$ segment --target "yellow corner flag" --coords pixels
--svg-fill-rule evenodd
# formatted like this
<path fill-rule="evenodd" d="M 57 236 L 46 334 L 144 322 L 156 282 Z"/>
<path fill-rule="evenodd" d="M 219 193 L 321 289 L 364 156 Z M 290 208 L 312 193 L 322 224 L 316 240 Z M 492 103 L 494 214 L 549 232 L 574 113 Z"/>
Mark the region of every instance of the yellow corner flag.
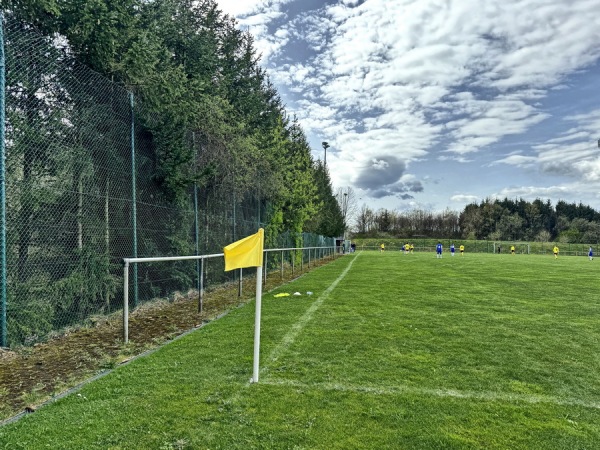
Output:
<path fill-rule="evenodd" d="M 254 267 L 261 267 L 263 263 L 264 231 L 261 227 L 257 233 L 230 244 L 223 249 L 225 262 L 225 272 L 239 268 Z"/>

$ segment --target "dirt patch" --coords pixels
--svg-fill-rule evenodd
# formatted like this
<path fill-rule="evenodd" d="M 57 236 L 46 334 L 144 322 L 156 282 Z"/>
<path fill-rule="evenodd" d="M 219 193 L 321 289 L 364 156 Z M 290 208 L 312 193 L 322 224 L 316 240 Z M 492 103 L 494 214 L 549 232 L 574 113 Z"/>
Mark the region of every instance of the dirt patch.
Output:
<path fill-rule="evenodd" d="M 16 357 L 17 357 L 17 353 L 6 349 L 0 348 L 0 361 L 7 361 Z"/>
<path fill-rule="evenodd" d="M 11 351 L 0 348 L 0 421 L 23 411 L 34 411 L 38 405 L 86 379 L 104 370 L 113 368 L 132 357 L 157 346 L 191 329 L 195 328 L 229 310 L 254 298 L 255 283 L 247 279 L 244 283 L 242 295 L 238 296 L 238 284 L 224 286 L 204 294 L 202 314 L 198 312 L 198 297 L 194 294 L 184 295 L 173 301 L 159 301 L 139 307 L 131 313 L 129 324 L 129 344 L 123 344 L 122 315 L 116 315 L 94 319 L 91 326 L 65 330 L 63 334 L 44 343 Z M 267 292 L 296 278 L 309 269 L 305 266 L 304 272 L 285 270 L 282 278 L 279 272 L 270 274 L 263 289 Z M 317 263 L 312 262 L 310 270 L 332 260 L 328 259 Z"/>

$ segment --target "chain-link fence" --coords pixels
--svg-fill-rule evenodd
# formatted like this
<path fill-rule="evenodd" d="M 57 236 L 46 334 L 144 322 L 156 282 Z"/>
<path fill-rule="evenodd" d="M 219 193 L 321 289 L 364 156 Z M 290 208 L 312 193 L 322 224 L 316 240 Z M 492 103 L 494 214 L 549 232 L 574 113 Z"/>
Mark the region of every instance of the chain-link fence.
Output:
<path fill-rule="evenodd" d="M 221 252 L 224 245 L 255 232 L 267 219 L 267 205 L 256 192 L 234 193 L 218 186 L 200 189 L 196 186 L 191 188 L 187 201 L 169 202 L 151 175 L 156 161 L 151 134 L 146 126 L 151 121 L 160 124 L 160 118 L 145 116 L 143 107 L 130 92 L 77 62 L 60 38 L 43 36 L 28 25 L 5 17 L 2 23 L 6 91 L 0 93 L 5 104 L 5 202 L 6 220 L 2 225 L 5 235 L 6 279 L 0 281 L 7 292 L 2 300 L 4 309 L 2 345 L 30 344 L 45 338 L 51 331 L 82 322 L 93 315 L 110 313 L 122 307 L 122 258 L 198 254 Z M 133 271 L 131 299 L 133 304 L 197 286 L 197 268 L 195 263 L 156 264 Z M 326 245 L 331 243 L 315 236 L 286 234 L 272 237 L 271 243 L 281 246 Z M 221 282 L 234 275 L 224 273 L 221 267 L 206 272 L 205 284 Z M 188 133 L 191 152 L 202 147 L 193 133 Z"/>

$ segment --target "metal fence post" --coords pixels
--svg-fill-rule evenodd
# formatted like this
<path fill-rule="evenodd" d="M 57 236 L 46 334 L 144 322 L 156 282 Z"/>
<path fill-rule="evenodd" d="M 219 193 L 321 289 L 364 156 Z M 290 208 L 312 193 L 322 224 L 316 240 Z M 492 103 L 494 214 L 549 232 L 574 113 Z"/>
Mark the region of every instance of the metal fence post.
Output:
<path fill-rule="evenodd" d="M 198 301 L 198 313 L 202 313 L 203 311 L 203 307 L 204 285 L 204 258 L 201 258 L 200 263 L 200 283 Z"/>
<path fill-rule="evenodd" d="M 131 113 L 131 160 L 132 182 L 132 218 L 133 240 L 133 257 L 138 258 L 137 245 L 137 216 L 136 193 L 136 174 L 135 151 L 135 127 L 134 104 L 134 98 L 133 93 L 129 93 Z M 133 276 L 134 298 L 134 307 L 137 306 L 138 300 L 138 278 L 137 263 L 133 263 Z"/>
<path fill-rule="evenodd" d="M 266 285 L 267 278 L 268 264 L 268 252 L 265 251 L 264 254 L 264 284 Z"/>
<path fill-rule="evenodd" d="M 237 240 L 236 237 L 236 199 L 235 192 L 233 192 L 232 195 L 232 242 L 234 242 Z"/>
<path fill-rule="evenodd" d="M 261 214 L 260 207 L 260 186 L 259 186 L 257 198 L 257 228 L 260 228 L 260 212 Z"/>
<path fill-rule="evenodd" d="M 199 254 L 199 228 L 198 205 L 198 187 L 197 182 L 194 182 L 194 217 L 195 239 L 195 255 L 198 256 Z M 196 282 L 196 287 L 199 294 L 200 292 L 201 274 L 200 265 L 200 261 L 196 259 L 196 273 L 197 277 Z M 195 155 L 194 166 L 196 169 L 197 159 L 197 154 L 195 142 L 195 133 L 192 133 L 192 141 Z"/>
<path fill-rule="evenodd" d="M 129 311 L 129 261 L 125 260 L 124 263 L 124 269 L 123 280 L 124 278 L 123 287 L 123 296 L 124 300 L 123 305 L 123 339 L 125 344 L 127 344 L 129 335 L 128 331 Z"/>
<path fill-rule="evenodd" d="M 199 255 L 199 231 L 198 208 L 198 190 L 197 183 L 194 183 L 194 217 L 195 239 L 195 255 Z M 198 292 L 200 292 L 200 280 L 201 278 L 200 261 L 196 259 L 196 287 Z"/>
<path fill-rule="evenodd" d="M 1 304 L 0 329 L 0 347 L 7 347 L 7 294 L 6 283 L 7 279 L 6 272 L 6 208 L 5 185 L 5 64 L 3 20 L 5 19 L 0 11 L 0 298 Z"/>

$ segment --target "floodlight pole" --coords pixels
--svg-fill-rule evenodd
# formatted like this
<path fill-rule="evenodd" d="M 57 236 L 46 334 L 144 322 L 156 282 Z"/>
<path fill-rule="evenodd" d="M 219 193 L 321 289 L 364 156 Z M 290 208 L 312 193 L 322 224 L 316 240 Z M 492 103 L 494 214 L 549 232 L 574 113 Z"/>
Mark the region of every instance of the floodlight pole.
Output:
<path fill-rule="evenodd" d="M 329 142 L 322 142 L 322 146 L 324 150 L 324 166 L 326 166 L 326 156 L 327 148 L 328 148 L 331 146 L 327 143 Z"/>

